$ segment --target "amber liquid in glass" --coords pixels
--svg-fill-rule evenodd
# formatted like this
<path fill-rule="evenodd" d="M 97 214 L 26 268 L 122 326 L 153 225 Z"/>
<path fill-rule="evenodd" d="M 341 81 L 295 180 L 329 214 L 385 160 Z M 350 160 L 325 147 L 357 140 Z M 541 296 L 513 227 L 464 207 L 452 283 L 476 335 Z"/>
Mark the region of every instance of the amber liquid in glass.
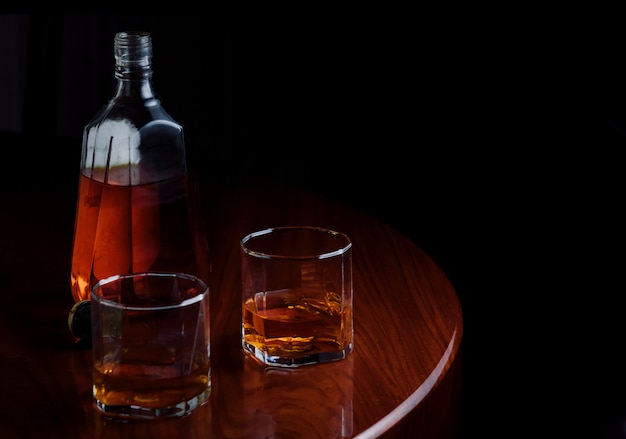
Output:
<path fill-rule="evenodd" d="M 115 317 L 103 315 L 104 342 L 96 347 L 104 352 L 94 364 L 93 387 L 95 399 L 100 406 L 115 408 L 120 406 L 137 407 L 136 414 L 140 415 L 142 410 L 149 413 L 151 409 L 170 410 L 174 416 L 180 410 L 188 410 L 187 405 L 199 405 L 207 399 L 210 393 L 210 359 L 206 346 L 208 342 L 204 326 L 205 314 L 200 311 L 201 303 L 188 309 L 167 308 L 159 310 L 134 312 L 129 310 L 120 311 Z M 107 310 L 110 314 L 114 309 Z"/>
<path fill-rule="evenodd" d="M 166 355 L 162 360 L 164 364 L 159 365 L 158 357 L 149 359 L 155 363 L 148 364 L 137 361 L 136 363 L 128 362 L 95 365 L 93 378 L 94 388 L 94 396 L 100 404 L 108 406 L 117 406 L 134 405 L 146 408 L 160 408 L 171 407 L 182 402 L 189 402 L 197 397 L 201 400 L 195 401 L 198 405 L 207 397 L 210 390 L 209 381 L 210 364 L 207 358 L 203 364 L 194 364 L 189 374 L 181 375 L 181 366 L 165 364 L 168 360 Z"/>
<path fill-rule="evenodd" d="M 331 292 L 322 293 L 322 298 L 293 289 L 288 290 L 257 293 L 255 297 L 247 300 L 243 305 L 243 343 L 251 350 L 255 350 L 265 357 L 295 358 L 297 364 L 299 358 L 313 357 L 326 355 L 332 357 L 336 352 L 338 358 L 347 355 L 352 348 L 351 343 L 352 328 L 351 323 L 351 308 L 341 309 L 341 296 Z"/>
<path fill-rule="evenodd" d="M 135 186 L 122 186 L 110 184 L 80 175 L 71 272 L 71 285 L 73 298 L 76 302 L 89 299 L 91 288 L 101 279 L 115 274 L 144 271 L 177 271 L 196 275 L 206 281 L 209 270 L 208 252 L 204 253 L 206 243 L 200 232 L 200 225 L 190 209 L 186 177 Z M 114 180 L 116 170 L 109 170 L 109 181 Z"/>

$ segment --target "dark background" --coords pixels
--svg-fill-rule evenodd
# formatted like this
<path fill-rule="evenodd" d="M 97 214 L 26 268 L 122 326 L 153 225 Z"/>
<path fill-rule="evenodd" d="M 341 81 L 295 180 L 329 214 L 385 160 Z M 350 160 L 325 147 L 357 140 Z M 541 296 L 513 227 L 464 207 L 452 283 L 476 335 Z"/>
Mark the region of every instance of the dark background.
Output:
<path fill-rule="evenodd" d="M 152 32 L 154 52 L 154 86 L 168 112 L 185 127 L 188 147 L 206 193 L 214 189 L 210 184 L 235 185 L 262 177 L 302 185 L 341 200 L 386 221 L 427 251 L 443 268 L 457 290 L 465 315 L 465 369 L 461 437 L 508 437 L 523 433 L 600 438 L 626 437 L 625 318 L 623 274 L 624 176 L 626 73 L 622 27 L 582 14 L 576 17 L 521 11 L 350 10 L 335 7 L 331 10 L 290 9 L 274 13 L 116 15 L 90 14 L 0 14 L 0 124 L 3 177 L 3 196 L 19 196 L 21 189 L 53 182 L 66 189 L 58 194 L 60 205 L 74 205 L 82 128 L 113 95 L 113 37 L 117 31 L 136 29 Z M 20 138 L 21 150 L 6 148 Z"/>

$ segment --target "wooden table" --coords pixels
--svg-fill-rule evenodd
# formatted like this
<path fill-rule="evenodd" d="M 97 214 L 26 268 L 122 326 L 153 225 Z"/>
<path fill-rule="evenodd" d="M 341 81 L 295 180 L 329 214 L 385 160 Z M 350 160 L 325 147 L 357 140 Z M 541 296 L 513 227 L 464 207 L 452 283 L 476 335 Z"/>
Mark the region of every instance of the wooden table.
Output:
<path fill-rule="evenodd" d="M 213 267 L 211 280 L 212 372 L 212 393 L 209 402 L 185 418 L 153 421 L 117 421 L 103 418 L 93 407 L 91 397 L 91 350 L 78 348 L 67 328 L 67 315 L 73 303 L 69 289 L 69 276 L 75 195 L 70 190 L 61 197 L 43 193 L 44 185 L 13 194 L 9 189 L 3 193 L 3 212 L 0 222 L 2 284 L 0 298 L 0 437 L 5 438 L 116 438 L 120 437 L 179 438 L 292 438 L 455 437 L 460 384 L 463 319 L 461 307 L 451 283 L 431 258 L 404 236 L 371 216 L 302 188 L 266 183 L 219 190 L 206 197 Z M 353 241 L 355 349 L 347 359 L 338 362 L 289 370 L 263 367 L 242 354 L 240 346 L 240 294 L 239 239 L 249 231 L 270 226 L 299 224 L 324 226 L 347 233 Z"/>

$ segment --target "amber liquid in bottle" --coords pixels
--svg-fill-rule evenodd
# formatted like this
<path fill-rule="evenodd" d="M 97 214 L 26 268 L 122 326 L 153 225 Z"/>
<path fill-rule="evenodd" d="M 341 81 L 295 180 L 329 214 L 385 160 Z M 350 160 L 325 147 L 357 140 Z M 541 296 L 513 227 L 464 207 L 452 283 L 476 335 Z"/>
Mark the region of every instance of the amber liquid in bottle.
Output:
<path fill-rule="evenodd" d="M 198 229 L 203 225 L 197 223 L 189 208 L 187 180 L 184 176 L 170 180 L 136 186 L 123 186 L 102 182 L 81 174 L 80 179 L 74 245 L 72 259 L 71 284 L 74 301 L 88 300 L 91 288 L 99 280 L 118 273 L 147 271 L 177 271 L 185 273 L 202 274 L 206 279 L 208 262 L 202 255 L 206 245 Z"/>

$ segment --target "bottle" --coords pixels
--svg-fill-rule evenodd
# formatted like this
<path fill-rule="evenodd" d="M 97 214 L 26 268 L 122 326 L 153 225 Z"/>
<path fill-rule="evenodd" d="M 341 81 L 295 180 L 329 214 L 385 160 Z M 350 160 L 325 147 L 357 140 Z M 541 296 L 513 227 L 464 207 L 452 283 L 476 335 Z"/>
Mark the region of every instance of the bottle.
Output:
<path fill-rule="evenodd" d="M 75 303 L 90 299 L 91 289 L 98 280 L 116 274 L 145 271 L 175 271 L 196 275 L 206 282 L 211 271 L 209 253 L 199 200 L 198 188 L 192 170 L 188 165 L 183 127 L 166 112 L 154 91 L 152 81 L 152 39 L 148 32 L 131 31 L 116 33 L 114 40 L 116 90 L 112 98 L 85 127 L 83 133 L 71 270 L 71 288 Z"/>

